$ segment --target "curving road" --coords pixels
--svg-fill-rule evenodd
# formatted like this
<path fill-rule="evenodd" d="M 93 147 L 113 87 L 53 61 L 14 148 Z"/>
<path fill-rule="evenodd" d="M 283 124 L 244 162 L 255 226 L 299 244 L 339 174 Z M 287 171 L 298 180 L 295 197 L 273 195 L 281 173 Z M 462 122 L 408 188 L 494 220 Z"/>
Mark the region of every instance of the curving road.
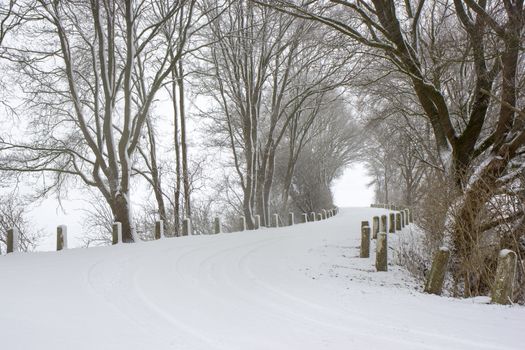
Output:
<path fill-rule="evenodd" d="M 349 208 L 329 220 L 283 228 L 215 235 L 165 239 L 159 241 L 114 247 L 76 249 L 60 252 L 17 254 L 0 258 L 0 328 L 2 336 L 2 348 L 13 349 L 216 349 L 238 350 L 387 348 L 392 349 L 522 349 L 525 330 L 525 308 L 484 305 L 477 300 L 457 300 L 416 293 L 414 281 L 399 267 L 391 266 L 389 272 L 376 273 L 371 259 L 358 259 L 360 221 L 381 213 L 383 209 Z M 396 236 L 391 236 L 391 244 L 396 245 Z"/>

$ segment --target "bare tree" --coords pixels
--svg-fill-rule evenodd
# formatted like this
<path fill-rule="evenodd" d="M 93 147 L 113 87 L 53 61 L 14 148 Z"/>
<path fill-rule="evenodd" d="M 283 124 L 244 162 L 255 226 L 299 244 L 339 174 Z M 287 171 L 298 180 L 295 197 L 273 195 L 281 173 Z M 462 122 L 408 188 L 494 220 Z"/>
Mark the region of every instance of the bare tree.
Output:
<path fill-rule="evenodd" d="M 488 202 L 501 188 L 502 179 L 515 176 L 522 170 L 519 166 L 515 170 L 514 163 L 522 158 L 523 147 L 525 143 L 524 112 L 519 93 L 522 65 L 523 2 L 455 0 L 451 3 L 438 1 L 423 1 L 398 3 L 392 0 L 378 0 L 355 2 L 336 0 L 321 2 L 283 1 L 253 1 L 299 17 L 321 23 L 353 39 L 367 49 L 367 54 L 379 57 L 390 64 L 410 85 L 417 102 L 432 127 L 434 139 L 441 158 L 456 187 L 458 202 L 462 209 L 455 215 L 456 225 L 450 230 L 454 243 L 454 275 L 456 283 L 465 283 L 465 295 L 474 295 L 487 288 L 486 283 L 475 270 L 462 267 L 460 262 L 468 261 L 472 255 L 472 249 L 478 245 L 482 237 L 483 213 Z M 463 87 L 462 93 L 457 87 Z"/>
<path fill-rule="evenodd" d="M 67 175 L 73 175 L 86 185 L 97 188 L 111 207 L 115 220 L 122 223 L 124 242 L 134 241 L 130 203 L 130 185 L 133 157 L 141 139 L 148 115 L 156 95 L 182 54 L 183 44 L 179 45 L 174 57 L 170 60 L 171 51 L 159 34 L 168 20 L 176 17 L 183 8 L 189 8 L 182 25 L 184 31 L 188 30 L 192 19 L 191 9 L 195 1 L 128 1 L 121 4 L 110 1 L 94 1 L 79 3 L 42 1 L 32 10 L 44 19 L 27 29 L 37 34 L 36 50 L 25 43 L 19 47 L 21 66 L 27 78 L 25 88 L 31 92 L 30 102 L 36 123 L 46 129 L 35 133 L 31 142 L 3 142 L 1 168 L 8 171 L 47 172 L 54 174 L 54 186 L 60 186 Z M 44 51 L 39 47 L 41 40 L 56 44 Z M 58 59 L 63 64 L 49 67 L 49 60 Z M 133 77 L 141 76 L 138 84 Z M 46 30 L 40 30 L 39 25 L 45 26 Z M 172 38 L 178 34 L 172 31 Z"/>
<path fill-rule="evenodd" d="M 44 236 L 43 231 L 34 227 L 28 218 L 28 201 L 19 198 L 17 193 L 10 193 L 0 196 L 0 242 L 5 246 L 7 243 L 7 233 L 8 229 L 17 228 L 19 235 L 19 249 L 22 251 L 31 251 L 35 249 Z"/>
<path fill-rule="evenodd" d="M 233 155 L 233 162 L 243 193 L 243 209 L 249 229 L 253 227 L 252 217 L 255 211 L 260 215 L 263 225 L 268 224 L 277 150 L 287 134 L 290 125 L 316 98 L 345 84 L 351 78 L 351 72 L 345 64 L 353 57 L 346 54 L 327 59 L 328 52 L 338 52 L 338 46 L 321 45 L 326 34 L 309 24 L 271 10 L 255 6 L 248 1 L 241 1 L 230 7 L 229 13 L 211 27 L 211 39 L 217 43 L 211 46 L 210 54 L 213 77 L 208 77 L 206 91 L 209 96 L 215 99 L 216 104 L 208 110 L 208 115 L 218 122 L 214 132 L 221 130 L 219 135 L 227 135 L 228 143 Z M 224 144 L 224 139 L 219 137 L 218 144 Z M 226 115 L 226 120 L 222 119 L 218 113 Z"/>
<path fill-rule="evenodd" d="M 339 99 L 328 103 L 320 109 L 312 127 L 303 145 L 293 166 L 293 175 L 289 191 L 293 209 L 297 212 L 317 212 L 322 209 L 329 208 L 334 206 L 331 188 L 333 181 L 341 175 L 343 170 L 354 161 L 358 160 L 363 141 L 361 129 L 357 124 L 353 113 L 348 110 L 345 100 Z"/>

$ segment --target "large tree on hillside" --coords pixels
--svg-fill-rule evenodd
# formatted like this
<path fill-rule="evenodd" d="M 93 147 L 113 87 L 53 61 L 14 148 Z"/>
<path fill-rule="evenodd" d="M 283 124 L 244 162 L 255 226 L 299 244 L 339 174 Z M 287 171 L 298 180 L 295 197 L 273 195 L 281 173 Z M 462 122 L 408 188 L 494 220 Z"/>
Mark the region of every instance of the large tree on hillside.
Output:
<path fill-rule="evenodd" d="M 523 93 L 523 41 L 524 9 L 522 0 L 507 0 L 488 2 L 484 0 L 416 1 L 397 2 L 392 0 L 350 1 L 342 0 L 320 1 L 253 1 L 293 15 L 321 23 L 351 38 L 366 48 L 367 54 L 382 58 L 403 75 L 412 88 L 419 105 L 432 127 L 436 146 L 459 193 L 452 235 L 455 255 L 454 274 L 456 282 L 463 281 L 466 295 L 477 294 L 484 288 L 479 266 L 470 263 L 472 249 L 479 244 L 485 223 L 483 215 L 487 202 L 506 185 L 522 173 L 525 139 Z M 523 230 L 514 230 L 512 235 L 524 235 Z M 519 242 L 518 236 L 506 241 Z"/>

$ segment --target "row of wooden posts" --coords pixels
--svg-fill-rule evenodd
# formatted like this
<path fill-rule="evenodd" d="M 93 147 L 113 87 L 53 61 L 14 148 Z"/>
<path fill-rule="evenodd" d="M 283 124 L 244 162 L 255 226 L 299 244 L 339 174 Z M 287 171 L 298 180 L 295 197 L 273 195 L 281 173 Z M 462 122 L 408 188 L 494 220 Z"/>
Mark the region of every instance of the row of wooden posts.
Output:
<path fill-rule="evenodd" d="M 370 227 L 369 221 L 361 221 L 361 235 L 360 258 L 370 258 L 370 243 L 371 239 L 376 239 L 376 258 L 375 265 L 377 271 L 388 271 L 388 239 L 387 233 L 394 233 L 401 230 L 406 226 L 413 222 L 413 218 L 410 210 L 397 207 L 393 209 L 395 207 L 391 205 L 387 207 L 384 205 L 372 204 L 371 207 L 378 208 L 383 208 L 391 210 L 395 210 L 397 209 L 398 213 L 388 213 L 390 215 L 374 216 L 372 222 L 372 227 Z"/>
<path fill-rule="evenodd" d="M 302 213 L 300 221 L 296 222 L 295 216 L 293 212 L 290 212 L 286 223 L 283 222 L 278 214 L 274 213 L 271 218 L 271 223 L 269 227 L 275 228 L 283 226 L 291 226 L 297 223 L 305 223 L 324 220 L 330 218 L 338 213 L 338 208 L 332 209 L 323 209 L 318 213 L 313 212 L 309 213 Z M 245 231 L 247 227 L 246 224 L 246 220 L 244 216 L 240 216 L 239 219 L 238 231 Z M 214 229 L 216 234 L 221 232 L 221 227 L 220 220 L 217 216 L 214 220 Z M 257 229 L 261 228 L 261 219 L 260 215 L 254 215 L 254 228 Z"/>
<path fill-rule="evenodd" d="M 318 213 L 313 212 L 309 213 L 302 213 L 300 223 L 305 223 L 324 220 L 332 217 L 338 214 L 338 207 L 331 209 L 323 209 Z M 8 229 L 7 236 L 7 253 L 17 252 L 19 245 L 19 234 L 16 228 Z M 67 226 L 61 225 L 57 227 L 57 252 L 67 248 Z M 284 224 L 277 213 L 273 215 L 271 227 L 291 226 L 297 223 L 293 212 L 288 213 L 288 222 Z M 112 226 L 112 244 L 114 245 L 122 242 L 122 227 L 120 222 L 115 222 Z M 155 222 L 154 235 L 155 240 L 165 237 L 164 232 L 164 225 L 162 219 Z M 182 236 L 193 235 L 192 223 L 190 218 L 184 218 L 182 228 Z M 216 216 L 213 227 L 215 234 L 222 233 L 222 228 L 220 218 Z M 246 220 L 244 216 L 239 217 L 238 231 L 246 231 Z M 259 215 L 254 215 L 255 229 L 261 228 L 261 220 Z"/>
<path fill-rule="evenodd" d="M 515 252 L 507 249 L 503 249 L 499 253 L 494 283 L 491 295 L 491 302 L 499 304 L 512 304 L 514 284 L 516 274 L 517 256 Z M 434 255 L 430 272 L 427 277 L 424 289 L 426 293 L 441 295 L 450 256 L 450 251 L 448 247 L 442 246 Z"/>
<path fill-rule="evenodd" d="M 515 252 L 504 248 L 499 254 L 494 285 L 493 287 L 491 299 L 493 303 L 504 304 L 510 304 L 512 301 L 517 262 L 517 256 Z M 444 283 L 450 255 L 450 250 L 443 246 L 436 253 L 433 259 L 430 273 L 428 274 L 424 288 L 424 292 L 432 294 L 441 295 Z M 376 269 L 379 271 L 387 271 L 387 230 L 386 225 L 387 215 L 381 216 L 381 227 L 379 227 L 379 217 L 373 217 L 373 238 L 377 237 L 376 250 Z M 399 211 L 398 213 L 389 213 L 390 222 L 388 233 L 394 233 L 402 228 L 406 224 L 413 222 L 412 212 L 407 209 L 402 209 L 397 205 L 373 204 L 370 207 Z M 368 221 L 363 221 L 361 224 L 362 239 L 360 257 L 369 257 L 370 237 L 370 230 Z"/>

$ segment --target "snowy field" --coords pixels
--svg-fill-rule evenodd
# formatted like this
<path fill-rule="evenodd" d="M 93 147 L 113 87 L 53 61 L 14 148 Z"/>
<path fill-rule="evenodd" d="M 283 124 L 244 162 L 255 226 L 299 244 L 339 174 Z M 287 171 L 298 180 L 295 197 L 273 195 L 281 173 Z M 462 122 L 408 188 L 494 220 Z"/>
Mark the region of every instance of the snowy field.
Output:
<path fill-rule="evenodd" d="M 419 293 L 410 277 L 400 267 L 390 266 L 390 272 L 374 272 L 374 244 L 370 259 L 359 259 L 360 223 L 387 210 L 370 208 L 348 208 L 329 220 L 290 227 L 205 236 L 182 237 L 137 244 L 42 253 L 16 254 L 0 257 L 0 331 L 3 349 L 178 349 L 182 350 L 205 349 L 245 350 L 314 349 L 525 349 L 525 308 L 481 304 L 473 300 L 458 300 Z"/>

